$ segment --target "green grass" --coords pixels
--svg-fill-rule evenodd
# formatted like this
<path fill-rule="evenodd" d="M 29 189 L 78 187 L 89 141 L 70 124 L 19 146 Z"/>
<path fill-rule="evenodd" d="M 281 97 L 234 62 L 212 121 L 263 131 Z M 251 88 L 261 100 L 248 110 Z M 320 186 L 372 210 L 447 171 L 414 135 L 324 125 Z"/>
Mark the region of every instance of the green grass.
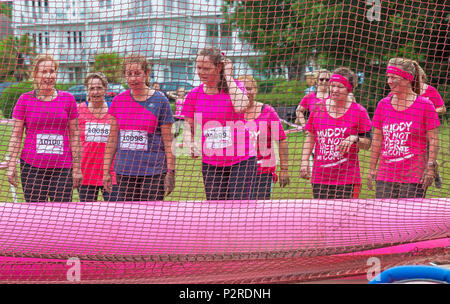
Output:
<path fill-rule="evenodd" d="M 288 135 L 290 174 L 291 182 L 289 186 L 283 189 L 279 187 L 279 183 L 274 185 L 273 190 L 272 199 L 307 199 L 312 198 L 312 194 L 310 182 L 300 178 L 299 173 L 303 143 L 305 138 L 303 133 L 294 133 Z M 188 156 L 184 155 L 178 155 L 176 168 L 177 172 L 176 189 L 166 200 L 180 201 L 193 200 L 204 200 L 205 198 L 201 172 L 201 159 L 192 159 Z M 450 181 L 450 129 L 448 123 L 444 123 L 440 129 L 440 147 L 438 159 L 440 166 L 440 173 L 443 180 L 443 188 L 437 189 L 433 186 L 427 191 L 427 197 L 449 197 Z M 361 198 L 374 198 L 374 192 L 367 189 L 366 178 L 368 172 L 370 151 L 361 151 L 359 155 L 363 181 L 361 193 Z M 11 202 L 12 198 L 10 188 L 6 174 L 6 170 L 0 170 L 0 202 Z M 10 136 L 11 130 L 11 126 L 0 125 L 0 162 L 4 161 Z M 23 202 L 23 194 L 19 186 L 17 192 L 19 201 Z M 78 201 L 78 193 L 74 191 L 73 201 Z"/>

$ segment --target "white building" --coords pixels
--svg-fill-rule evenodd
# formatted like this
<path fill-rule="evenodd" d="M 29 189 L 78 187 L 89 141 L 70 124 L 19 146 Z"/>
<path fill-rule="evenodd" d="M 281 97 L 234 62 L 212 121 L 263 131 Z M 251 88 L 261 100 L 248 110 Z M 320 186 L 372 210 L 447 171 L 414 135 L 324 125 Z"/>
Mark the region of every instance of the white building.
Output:
<path fill-rule="evenodd" d="M 257 55 L 250 47 L 238 39 L 236 32 L 231 32 L 224 22 L 221 10 L 222 0 L 78 0 L 39 0 L 35 1 L 14 1 L 13 16 L 15 35 L 29 34 L 33 39 L 38 53 L 52 53 L 60 62 L 60 82 L 81 82 L 95 54 L 113 52 L 124 55 L 136 52 L 143 54 L 155 63 L 152 81 L 164 82 L 171 81 L 186 81 L 198 86 L 199 80 L 194 67 L 195 56 L 198 50 L 208 46 L 215 46 L 223 50 L 235 63 L 235 75 L 253 73 L 247 64 L 248 59 Z"/>

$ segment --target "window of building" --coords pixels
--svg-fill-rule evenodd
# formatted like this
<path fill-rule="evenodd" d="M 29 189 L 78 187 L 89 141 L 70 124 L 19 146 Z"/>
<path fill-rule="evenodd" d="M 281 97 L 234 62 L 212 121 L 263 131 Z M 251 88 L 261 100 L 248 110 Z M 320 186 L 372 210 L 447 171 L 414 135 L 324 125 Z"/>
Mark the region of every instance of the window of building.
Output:
<path fill-rule="evenodd" d="M 138 52 L 146 56 L 153 56 L 153 46 L 152 27 L 148 24 L 140 23 L 132 28 L 133 46 L 133 51 Z"/>
<path fill-rule="evenodd" d="M 231 26 L 227 24 L 218 24 L 215 23 L 211 24 L 207 24 L 206 38 L 206 42 L 207 46 L 213 46 L 225 50 L 229 50 L 233 49 L 233 45 L 232 32 Z"/>
<path fill-rule="evenodd" d="M 139 1 L 135 1 L 134 3 L 134 7 L 130 10 L 130 15 L 136 15 L 147 14 L 151 13 L 151 0 L 143 0 Z"/>
<path fill-rule="evenodd" d="M 112 44 L 113 37 L 113 33 L 111 28 L 108 28 L 108 29 L 100 31 L 100 47 L 112 47 L 113 43 Z"/>

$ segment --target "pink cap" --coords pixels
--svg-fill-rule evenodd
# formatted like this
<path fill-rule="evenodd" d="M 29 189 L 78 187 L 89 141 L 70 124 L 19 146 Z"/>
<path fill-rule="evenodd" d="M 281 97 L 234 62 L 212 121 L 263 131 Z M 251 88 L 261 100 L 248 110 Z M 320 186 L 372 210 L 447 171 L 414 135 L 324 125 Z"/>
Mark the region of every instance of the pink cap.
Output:
<path fill-rule="evenodd" d="M 330 79 L 330 84 L 333 82 L 339 82 L 343 84 L 347 89 L 349 93 L 352 92 L 353 87 L 349 81 L 343 76 L 338 74 L 333 74 Z"/>
<path fill-rule="evenodd" d="M 400 68 L 393 66 L 389 66 L 387 67 L 387 71 L 386 73 L 394 74 L 406 79 L 410 81 L 411 83 L 414 79 L 414 75 L 408 72 L 407 72 Z"/>

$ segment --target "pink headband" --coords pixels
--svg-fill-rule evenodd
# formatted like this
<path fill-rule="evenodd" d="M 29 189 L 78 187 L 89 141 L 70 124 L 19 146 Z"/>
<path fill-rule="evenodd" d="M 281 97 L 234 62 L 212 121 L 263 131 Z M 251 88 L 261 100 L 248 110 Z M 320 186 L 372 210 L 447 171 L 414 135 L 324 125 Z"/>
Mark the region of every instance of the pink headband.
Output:
<path fill-rule="evenodd" d="M 330 79 L 330 84 L 335 81 L 338 82 L 342 83 L 347 89 L 349 93 L 352 92 L 353 87 L 349 81 L 344 77 L 341 75 L 337 74 L 333 74 Z"/>
<path fill-rule="evenodd" d="M 393 66 L 388 66 L 387 68 L 387 72 L 385 73 L 389 73 L 397 75 L 402 77 L 410 81 L 411 83 L 414 79 L 414 75 L 408 72 L 407 72 L 400 68 Z"/>

